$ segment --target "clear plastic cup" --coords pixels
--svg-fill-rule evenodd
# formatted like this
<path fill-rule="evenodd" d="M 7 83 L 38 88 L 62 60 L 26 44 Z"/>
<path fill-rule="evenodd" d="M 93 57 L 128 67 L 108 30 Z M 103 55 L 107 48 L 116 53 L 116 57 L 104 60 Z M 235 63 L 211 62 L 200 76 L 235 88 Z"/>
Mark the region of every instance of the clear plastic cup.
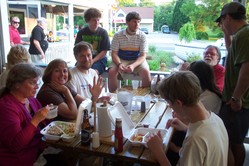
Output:
<path fill-rule="evenodd" d="M 139 85 L 139 80 L 132 80 L 132 89 L 135 89 L 133 90 L 138 89 Z"/>

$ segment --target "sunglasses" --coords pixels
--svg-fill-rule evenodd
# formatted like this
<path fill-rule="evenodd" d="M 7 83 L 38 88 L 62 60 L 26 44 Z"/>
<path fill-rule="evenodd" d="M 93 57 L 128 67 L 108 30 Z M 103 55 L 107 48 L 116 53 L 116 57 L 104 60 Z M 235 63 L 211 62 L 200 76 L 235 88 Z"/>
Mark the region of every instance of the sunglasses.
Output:
<path fill-rule="evenodd" d="M 20 24 L 20 22 L 17 22 L 13 21 L 14 24 Z"/>

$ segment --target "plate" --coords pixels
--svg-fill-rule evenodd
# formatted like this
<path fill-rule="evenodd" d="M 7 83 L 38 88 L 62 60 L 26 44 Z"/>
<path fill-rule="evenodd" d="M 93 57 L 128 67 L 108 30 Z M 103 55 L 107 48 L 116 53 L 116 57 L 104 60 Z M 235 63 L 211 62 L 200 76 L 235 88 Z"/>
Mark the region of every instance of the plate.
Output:
<path fill-rule="evenodd" d="M 160 131 L 162 136 L 163 142 L 164 145 L 166 141 L 167 130 L 165 129 L 146 128 L 138 128 L 134 130 L 133 131 L 130 135 L 128 139 L 129 139 L 129 141 L 135 146 L 140 145 L 144 145 L 146 148 L 147 146 L 148 137 L 152 134 L 156 134 Z"/>
<path fill-rule="evenodd" d="M 125 110 L 123 106 L 120 102 L 116 101 L 114 105 L 110 107 L 108 113 L 109 111 L 109 116 L 114 126 L 115 126 L 115 120 L 118 116 L 119 117 L 122 119 L 122 126 L 123 136 L 126 138 L 128 138 L 130 134 L 134 128 L 135 126 L 132 121 L 131 119 Z"/>
<path fill-rule="evenodd" d="M 61 139 L 64 141 L 68 142 L 72 141 L 75 136 L 75 123 L 66 122 L 60 121 L 53 121 L 43 129 L 40 131 L 43 136 L 44 136 L 46 140 L 53 140 L 55 141 Z M 53 133 L 55 134 L 52 134 Z"/>

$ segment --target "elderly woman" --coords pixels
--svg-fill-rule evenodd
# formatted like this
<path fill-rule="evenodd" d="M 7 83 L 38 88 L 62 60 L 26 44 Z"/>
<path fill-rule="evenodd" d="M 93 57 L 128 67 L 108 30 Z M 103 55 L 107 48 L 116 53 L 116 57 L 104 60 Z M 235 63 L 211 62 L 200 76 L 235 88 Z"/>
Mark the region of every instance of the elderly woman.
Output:
<path fill-rule="evenodd" d="M 8 73 L 12 67 L 16 64 L 21 63 L 27 63 L 31 62 L 30 57 L 30 55 L 26 49 L 26 48 L 21 45 L 16 45 L 12 47 L 11 48 L 7 56 L 7 60 L 8 62 L 6 68 L 6 69 L 0 76 L 0 89 L 6 86 L 6 81 Z"/>
<path fill-rule="evenodd" d="M 71 75 L 68 68 L 67 64 L 64 60 L 58 59 L 54 59 L 56 60 L 51 61 L 46 68 L 44 74 L 42 78 L 44 83 L 37 95 L 37 99 L 40 101 L 43 106 L 50 104 L 58 105 L 58 111 L 59 117 L 58 115 L 57 120 L 72 120 L 76 119 L 78 111 L 78 107 L 80 104 L 84 99 L 84 98 L 71 89 L 66 83 L 71 80 Z M 94 79 L 94 83 L 93 86 L 89 86 L 90 91 L 92 95 L 92 100 L 96 102 L 102 90 L 103 86 L 102 84 L 101 86 L 101 78 L 96 81 Z"/>
<path fill-rule="evenodd" d="M 41 73 L 39 69 L 34 66 L 30 64 L 25 64 L 21 63 L 14 66 L 9 72 L 7 79 L 6 86 L 3 92 L 0 97 L 0 108 L 1 106 L 0 116 L 0 165 L 7 166 L 11 165 L 15 165 L 32 166 L 36 159 L 39 154 L 44 147 L 41 141 L 40 127 L 41 123 L 46 117 L 48 112 L 48 108 L 42 108 L 41 104 L 34 97 L 38 88 L 38 80 Z"/>

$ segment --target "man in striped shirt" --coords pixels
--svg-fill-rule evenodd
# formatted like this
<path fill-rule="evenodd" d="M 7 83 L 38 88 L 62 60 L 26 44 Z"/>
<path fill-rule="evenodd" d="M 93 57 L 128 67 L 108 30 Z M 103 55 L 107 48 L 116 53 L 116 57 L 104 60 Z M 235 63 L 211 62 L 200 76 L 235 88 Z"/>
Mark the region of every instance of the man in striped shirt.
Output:
<path fill-rule="evenodd" d="M 149 87 L 150 85 L 151 78 L 149 70 L 149 66 L 146 60 L 146 54 L 148 51 L 148 46 L 146 36 L 143 32 L 139 30 L 139 27 L 141 19 L 139 13 L 135 12 L 131 12 L 127 14 L 126 19 L 127 28 L 116 33 L 113 38 L 111 46 L 112 54 L 112 63 L 110 64 L 109 73 L 108 79 L 109 79 L 108 83 L 108 87 L 110 92 L 114 92 L 117 88 L 117 76 L 118 74 L 122 75 L 128 73 L 133 73 L 137 74 L 141 77 L 142 81 L 142 87 Z"/>

